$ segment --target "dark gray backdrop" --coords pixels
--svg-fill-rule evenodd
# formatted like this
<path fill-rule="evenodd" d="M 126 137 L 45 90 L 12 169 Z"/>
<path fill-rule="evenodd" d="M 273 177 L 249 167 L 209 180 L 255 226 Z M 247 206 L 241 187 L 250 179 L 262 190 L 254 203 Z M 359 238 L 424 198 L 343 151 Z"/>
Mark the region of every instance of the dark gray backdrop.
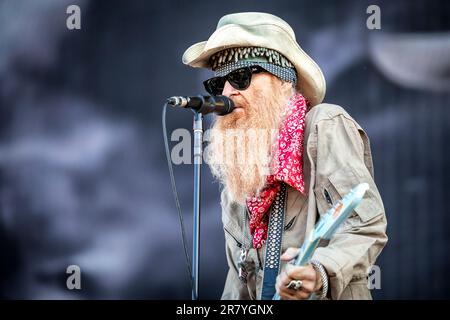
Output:
<path fill-rule="evenodd" d="M 382 274 L 381 290 L 373 290 L 375 298 L 406 299 L 450 298 L 448 277 L 450 236 L 448 232 L 449 164 L 448 160 L 450 76 L 450 5 L 448 1 L 234 1 L 110 1 L 2 0 L 0 7 L 0 297 L 42 299 L 191 298 L 176 212 L 164 156 L 160 119 L 162 104 L 167 96 L 203 94 L 201 82 L 210 72 L 188 68 L 181 63 L 181 54 L 193 43 L 207 39 L 223 14 L 242 11 L 264 11 L 279 15 L 291 24 L 301 45 L 323 68 L 328 87 L 325 101 L 343 105 L 367 131 L 371 139 L 377 183 L 385 204 L 390 241 L 378 261 Z M 200 299 L 216 299 L 220 297 L 226 273 L 223 232 L 221 227 L 218 183 L 213 181 L 205 165 L 203 179 L 202 252 L 200 268 Z M 192 165 L 182 165 L 175 168 L 189 239 L 191 235 Z M 66 27 L 66 6 L 78 3 L 82 12 L 82 30 L 70 32 Z M 169 130 L 191 127 L 191 112 L 169 110 Z M 66 267 L 73 264 L 81 267 L 82 290 L 69 291 L 66 287 Z M 366 9 L 372 3 L 381 7 L 381 30 L 368 30 Z"/>

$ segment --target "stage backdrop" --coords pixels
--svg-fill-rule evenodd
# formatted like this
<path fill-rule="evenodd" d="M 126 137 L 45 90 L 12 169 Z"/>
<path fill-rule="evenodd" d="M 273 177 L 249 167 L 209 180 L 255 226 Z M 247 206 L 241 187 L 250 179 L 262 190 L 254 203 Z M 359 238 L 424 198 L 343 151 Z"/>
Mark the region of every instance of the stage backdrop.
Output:
<path fill-rule="evenodd" d="M 182 65 L 181 56 L 187 46 L 208 38 L 223 14 L 244 11 L 261 11 L 273 13 L 288 21 L 296 32 L 298 41 L 323 69 L 328 87 L 325 101 L 343 105 L 366 130 L 371 140 L 377 185 L 383 198 L 387 216 L 389 241 L 378 261 L 381 272 L 381 289 L 373 291 L 374 298 L 383 299 L 406 299 L 450 298 L 448 272 L 450 265 L 449 200 L 450 82 L 450 3 L 446 1 L 284 1 L 187 1 L 1 0 L 0 8 L 0 297 L 10 299 L 190 299 L 190 290 L 181 241 L 179 224 L 169 182 L 160 118 L 163 104 L 167 96 L 204 94 L 201 83 L 211 73 Z M 200 299 L 220 299 L 227 270 L 219 198 L 219 186 L 204 165 L 201 237 Z M 177 165 L 175 170 L 191 251 L 192 165 Z M 178 128 L 191 130 L 192 113 L 186 110 L 168 110 L 168 133 Z M 381 30 L 367 29 L 367 7 L 375 3 L 381 10 Z M 66 9 L 74 3 L 81 9 L 81 29 L 68 30 Z M 81 289 L 68 290 L 67 285 L 67 266 L 77 265 L 81 272 Z M 210 125 L 211 119 L 207 117 L 205 127 Z"/>

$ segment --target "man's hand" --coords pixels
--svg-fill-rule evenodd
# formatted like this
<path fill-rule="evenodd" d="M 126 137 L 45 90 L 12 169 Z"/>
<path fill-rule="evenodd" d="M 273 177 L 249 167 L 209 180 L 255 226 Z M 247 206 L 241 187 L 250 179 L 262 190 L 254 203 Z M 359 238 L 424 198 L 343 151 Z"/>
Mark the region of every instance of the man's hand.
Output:
<path fill-rule="evenodd" d="M 314 269 L 312 265 L 302 266 L 295 266 L 291 264 L 286 264 L 286 266 L 277 278 L 276 285 L 276 290 L 282 300 L 286 300 L 284 299 L 293 300 L 308 299 L 311 294 L 321 289 L 322 285 L 320 274 Z M 299 248 L 288 248 L 285 253 L 281 256 L 281 260 L 285 261 L 289 261 L 295 258 L 299 252 Z M 287 285 L 293 280 L 301 280 L 302 284 L 301 289 L 297 290 L 287 288 Z"/>

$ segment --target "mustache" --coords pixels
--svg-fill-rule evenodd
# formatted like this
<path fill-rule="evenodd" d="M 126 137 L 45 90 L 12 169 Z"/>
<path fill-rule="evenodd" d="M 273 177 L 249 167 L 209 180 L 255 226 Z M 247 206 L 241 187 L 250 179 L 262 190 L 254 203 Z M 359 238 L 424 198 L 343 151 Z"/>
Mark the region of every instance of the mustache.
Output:
<path fill-rule="evenodd" d="M 230 99 L 231 99 L 236 107 L 241 107 L 248 106 L 249 104 L 246 98 L 240 95 L 233 95 L 228 97 Z"/>

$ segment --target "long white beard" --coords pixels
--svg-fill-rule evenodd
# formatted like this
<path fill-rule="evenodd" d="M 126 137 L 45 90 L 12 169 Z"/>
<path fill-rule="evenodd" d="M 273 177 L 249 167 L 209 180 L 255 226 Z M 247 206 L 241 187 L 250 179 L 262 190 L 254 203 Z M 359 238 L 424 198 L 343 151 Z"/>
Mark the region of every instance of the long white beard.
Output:
<path fill-rule="evenodd" d="M 273 89 L 257 93 L 252 105 L 244 105 L 244 115 L 233 113 L 217 118 L 210 132 L 210 143 L 205 153 L 213 175 L 223 184 L 229 194 L 231 200 L 244 205 L 247 198 L 259 194 L 266 184 L 267 176 L 271 174 L 274 145 L 280 124 L 284 118 L 288 99 L 292 95 L 282 92 L 280 86 Z M 263 94 L 268 91 L 271 94 Z"/>

